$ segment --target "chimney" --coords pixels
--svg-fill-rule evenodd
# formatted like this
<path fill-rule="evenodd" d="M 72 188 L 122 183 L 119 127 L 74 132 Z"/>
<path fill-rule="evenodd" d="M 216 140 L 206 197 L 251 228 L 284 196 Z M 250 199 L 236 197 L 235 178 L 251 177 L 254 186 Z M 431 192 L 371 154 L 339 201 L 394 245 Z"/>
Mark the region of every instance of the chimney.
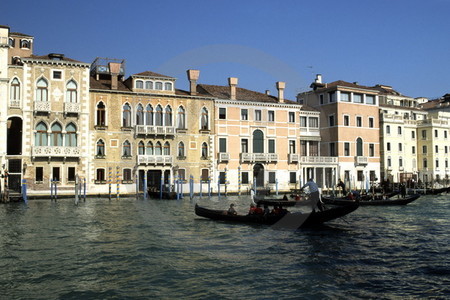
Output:
<path fill-rule="evenodd" d="M 316 83 L 322 83 L 322 75 L 320 74 L 316 74 L 315 84 Z"/>
<path fill-rule="evenodd" d="M 266 90 L 265 93 L 266 95 L 270 95 L 270 90 Z"/>
<path fill-rule="evenodd" d="M 200 71 L 198 70 L 190 70 L 192 69 L 188 70 L 187 71 L 188 80 L 190 81 L 190 94 L 192 95 L 196 95 L 197 93 L 197 82 L 199 78 L 199 75 Z"/>
<path fill-rule="evenodd" d="M 111 89 L 113 90 L 117 90 L 118 88 L 118 76 L 120 72 L 121 63 L 110 62 L 108 63 L 111 77 Z"/>
<path fill-rule="evenodd" d="M 276 85 L 278 92 L 278 100 L 280 103 L 284 103 L 284 96 L 285 82 L 277 82 Z"/>
<path fill-rule="evenodd" d="M 238 83 L 238 78 L 234 77 L 229 77 L 228 80 L 230 88 L 230 99 L 232 100 L 236 100 L 236 87 Z"/>

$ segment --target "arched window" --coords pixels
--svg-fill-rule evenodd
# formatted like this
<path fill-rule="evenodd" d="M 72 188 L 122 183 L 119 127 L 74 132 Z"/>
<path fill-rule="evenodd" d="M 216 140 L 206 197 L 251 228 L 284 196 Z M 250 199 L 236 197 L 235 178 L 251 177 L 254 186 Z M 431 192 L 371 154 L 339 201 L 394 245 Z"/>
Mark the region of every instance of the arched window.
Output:
<path fill-rule="evenodd" d="M 427 161 L 427 160 L 425 157 L 423 160 L 423 168 L 428 168 Z"/>
<path fill-rule="evenodd" d="M 172 89 L 172 83 L 168 82 L 166 82 L 165 85 L 165 90 L 171 91 Z"/>
<path fill-rule="evenodd" d="M 36 127 L 35 142 L 35 146 L 46 146 L 48 145 L 47 132 L 47 127 L 45 123 L 43 122 L 39 122 Z"/>
<path fill-rule="evenodd" d="M 201 115 L 201 129 L 204 130 L 208 130 L 209 128 L 209 119 L 208 110 L 206 108 L 202 108 Z"/>
<path fill-rule="evenodd" d="M 36 101 L 48 101 L 48 84 L 46 80 L 42 78 L 40 79 L 39 79 L 37 83 L 36 96 Z"/>
<path fill-rule="evenodd" d="M 9 38 L 9 46 L 11 47 L 15 47 L 15 40 L 13 38 Z"/>
<path fill-rule="evenodd" d="M 149 141 L 146 146 L 146 154 L 149 155 L 154 155 L 154 150 L 153 143 L 150 141 Z"/>
<path fill-rule="evenodd" d="M 143 89 L 143 81 L 141 80 L 136 80 L 135 85 L 136 88 L 139 89 Z"/>
<path fill-rule="evenodd" d="M 71 123 L 66 126 L 66 131 L 65 146 L 70 147 L 76 147 L 77 145 L 77 135 L 76 126 L 72 123 Z"/>
<path fill-rule="evenodd" d="M 58 123 L 54 123 L 51 127 L 51 146 L 61 146 L 63 145 L 62 126 Z"/>
<path fill-rule="evenodd" d="M 18 79 L 16 78 L 15 78 L 11 81 L 10 92 L 10 99 L 13 100 L 20 100 L 20 83 Z"/>
<path fill-rule="evenodd" d="M 140 103 L 137 107 L 136 114 L 136 125 L 144 125 L 144 110 L 142 105 Z"/>
<path fill-rule="evenodd" d="M 155 146 L 155 155 L 162 155 L 162 146 L 160 142 L 157 142 Z"/>
<path fill-rule="evenodd" d="M 170 155 L 170 146 L 169 142 L 165 142 L 163 152 L 164 155 Z"/>
<path fill-rule="evenodd" d="M 162 90 L 163 89 L 163 85 L 162 82 L 156 82 L 155 85 L 155 89 L 158 90 Z"/>
<path fill-rule="evenodd" d="M 76 103 L 77 101 L 77 85 L 75 81 L 73 80 L 71 80 L 67 83 L 66 88 L 66 102 Z"/>
<path fill-rule="evenodd" d="M 178 157 L 185 157 L 185 149 L 183 141 L 182 143 L 181 141 L 178 145 Z"/>
<path fill-rule="evenodd" d="M 262 131 L 260 130 L 255 130 L 253 133 L 253 153 L 264 153 L 264 135 Z"/>
<path fill-rule="evenodd" d="M 205 159 L 208 157 L 208 147 L 206 143 L 204 143 L 206 142 L 202 143 L 201 153 L 201 157 Z"/>
<path fill-rule="evenodd" d="M 138 154 L 141 155 L 145 155 L 145 146 L 143 141 L 140 141 L 138 145 Z M 148 153 L 147 154 L 148 156 Z"/>
<path fill-rule="evenodd" d="M 105 156 L 105 145 L 103 140 L 101 139 L 97 141 L 96 146 L 96 156 L 102 157 Z"/>
<path fill-rule="evenodd" d="M 180 129 L 185 129 L 186 127 L 186 122 L 185 118 L 186 118 L 185 114 L 185 110 L 184 107 L 180 106 L 178 109 L 177 118 L 177 128 Z"/>
<path fill-rule="evenodd" d="M 172 110 L 170 106 L 167 106 L 165 109 L 165 126 L 172 126 Z"/>
<path fill-rule="evenodd" d="M 131 127 L 131 107 L 127 102 L 123 107 L 123 127 Z"/>
<path fill-rule="evenodd" d="M 99 102 L 97 106 L 97 115 L 96 126 L 105 126 L 106 124 L 106 113 L 105 106 L 103 102 Z"/>
<path fill-rule="evenodd" d="M 357 146 L 356 150 L 357 156 L 363 156 L 363 142 L 361 138 L 358 138 L 356 141 L 356 148 Z"/>
<path fill-rule="evenodd" d="M 20 41 L 20 44 L 21 48 L 25 48 L 30 49 L 30 42 L 31 41 L 27 40 L 24 39 Z"/>
<path fill-rule="evenodd" d="M 146 81 L 145 84 L 145 89 L 149 89 L 152 90 L 153 88 L 153 82 L 151 81 Z"/>
<path fill-rule="evenodd" d="M 154 124 L 153 115 L 153 108 L 149 103 L 146 107 L 146 125 L 152 125 Z"/>
<path fill-rule="evenodd" d="M 126 157 L 131 157 L 131 143 L 127 140 L 125 140 L 122 146 L 123 150 L 122 153 L 123 151 L 123 156 Z"/>
<path fill-rule="evenodd" d="M 163 110 L 161 106 L 159 104 L 156 108 L 155 125 L 158 126 L 163 126 Z"/>

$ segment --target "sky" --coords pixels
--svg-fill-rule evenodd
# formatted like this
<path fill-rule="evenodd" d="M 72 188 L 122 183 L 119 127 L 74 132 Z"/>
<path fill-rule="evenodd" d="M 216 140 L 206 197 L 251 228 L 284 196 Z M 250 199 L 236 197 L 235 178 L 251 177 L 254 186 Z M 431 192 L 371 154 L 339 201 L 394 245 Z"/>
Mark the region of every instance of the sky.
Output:
<path fill-rule="evenodd" d="M 167 1 L 139 0 L 133 1 L 97 0 L 79 1 L 57 0 L 2 0 L 0 7 L 0 25 L 8 25 L 11 31 L 34 35 L 34 54 L 62 53 L 71 58 L 91 64 L 97 57 L 126 59 L 126 77 L 145 71 L 152 71 L 177 78 L 176 88 L 188 90 L 187 69 L 200 69 L 199 83 L 221 85 L 227 85 L 227 77 L 239 77 L 238 86 L 261 92 L 268 90 L 276 96 L 276 81 L 286 81 L 286 98 L 293 100 L 298 92 L 307 91 L 316 74 L 322 74 L 324 82 L 342 80 L 368 86 L 379 84 L 389 85 L 406 96 L 436 98 L 450 92 L 450 23 L 448 19 L 450 0 L 296 0 L 273 1 L 269 0 L 185 1 L 177 0 Z"/>

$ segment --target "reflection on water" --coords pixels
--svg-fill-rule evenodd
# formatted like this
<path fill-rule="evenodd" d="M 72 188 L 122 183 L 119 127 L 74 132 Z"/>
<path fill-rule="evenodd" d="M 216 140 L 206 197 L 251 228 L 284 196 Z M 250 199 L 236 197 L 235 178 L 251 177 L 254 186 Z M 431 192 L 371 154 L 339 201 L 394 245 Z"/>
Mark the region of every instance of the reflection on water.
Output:
<path fill-rule="evenodd" d="M 226 209 L 230 203 L 236 203 L 238 211 L 247 212 L 250 198 L 229 197 L 173 201 L 123 199 L 117 200 L 91 199 L 76 206 L 70 200 L 46 201 L 30 201 L 27 206 L 23 204 L 0 205 L 0 252 L 0 288 L 5 299 L 24 298 L 57 299 L 130 299 L 155 297 L 164 298 L 255 298 L 259 297 L 298 298 L 399 297 L 444 297 L 450 293 L 450 245 L 449 199 L 445 195 L 438 197 L 423 197 L 411 204 L 401 207 L 363 207 L 344 218 L 320 227 L 296 231 L 278 230 L 260 225 L 229 224 L 202 219 L 194 215 L 194 202 L 213 208 Z"/>

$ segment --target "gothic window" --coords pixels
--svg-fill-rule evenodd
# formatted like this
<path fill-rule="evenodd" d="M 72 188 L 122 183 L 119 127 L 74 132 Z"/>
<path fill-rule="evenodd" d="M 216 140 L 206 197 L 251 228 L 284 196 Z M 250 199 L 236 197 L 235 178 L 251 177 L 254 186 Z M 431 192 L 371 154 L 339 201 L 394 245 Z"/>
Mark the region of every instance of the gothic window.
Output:
<path fill-rule="evenodd" d="M 36 96 L 36 101 L 48 101 L 48 84 L 46 80 L 42 78 L 40 79 L 39 79 L 37 83 Z"/>
<path fill-rule="evenodd" d="M 136 114 L 136 125 L 144 125 L 144 110 L 142 105 L 140 103 L 137 107 Z"/>
<path fill-rule="evenodd" d="M 66 127 L 65 146 L 70 147 L 76 147 L 77 145 L 77 134 L 75 125 L 72 123 L 71 123 L 66 126 Z"/>
<path fill-rule="evenodd" d="M 178 115 L 177 122 L 178 120 L 177 128 L 181 129 L 185 129 L 186 128 L 185 123 L 186 125 L 186 121 L 185 118 L 186 118 L 185 114 L 185 110 L 181 105 L 178 109 Z"/>
<path fill-rule="evenodd" d="M 155 155 L 162 155 L 162 146 L 160 142 L 157 142 L 155 146 Z"/>
<path fill-rule="evenodd" d="M 201 129 L 204 130 L 208 130 L 209 128 L 209 117 L 208 110 L 206 108 L 202 108 L 201 115 Z"/>
<path fill-rule="evenodd" d="M 153 108 L 149 103 L 146 107 L 146 125 L 154 125 L 153 114 Z"/>
<path fill-rule="evenodd" d="M 172 110 L 170 106 L 167 106 L 165 110 L 165 126 L 172 126 Z"/>
<path fill-rule="evenodd" d="M 146 146 L 146 154 L 149 155 L 154 155 L 154 150 L 153 143 L 150 141 L 149 141 Z"/>
<path fill-rule="evenodd" d="M 76 103 L 77 101 L 77 85 L 75 81 L 73 80 L 71 80 L 67 83 L 66 88 L 66 102 Z"/>
<path fill-rule="evenodd" d="M 58 123 L 54 123 L 51 127 L 51 146 L 62 146 L 63 144 L 62 126 Z"/>
<path fill-rule="evenodd" d="M 127 102 L 123 107 L 123 121 L 122 126 L 125 127 L 131 127 L 131 107 Z"/>
<path fill-rule="evenodd" d="M 46 146 L 48 145 L 47 138 L 47 127 L 45 123 L 43 122 L 39 122 L 36 127 L 35 142 L 35 146 Z"/>
<path fill-rule="evenodd" d="M 125 140 L 122 146 L 123 150 L 123 156 L 126 157 L 130 157 L 131 155 L 131 145 L 129 141 L 127 140 Z"/>
<path fill-rule="evenodd" d="M 162 105 L 157 105 L 159 106 L 156 106 L 155 125 L 158 126 L 163 126 L 163 110 L 161 106 Z"/>
<path fill-rule="evenodd" d="M 96 156 L 100 156 L 101 157 L 105 156 L 105 145 L 103 140 L 101 139 L 97 141 L 96 146 Z"/>
<path fill-rule="evenodd" d="M 180 157 L 184 157 L 185 155 L 185 149 L 183 141 L 182 143 L 181 141 L 178 145 L 178 156 Z"/>
<path fill-rule="evenodd" d="M 208 156 L 208 147 L 206 143 L 203 143 L 202 145 L 201 154 L 202 158 L 205 158 L 205 160 Z"/>
<path fill-rule="evenodd" d="M 20 98 L 20 83 L 18 79 L 16 78 L 15 78 L 11 81 L 10 92 L 10 99 L 13 100 L 19 100 Z"/>
<path fill-rule="evenodd" d="M 169 142 L 165 142 L 163 152 L 164 155 L 170 155 L 170 146 Z"/>
<path fill-rule="evenodd" d="M 145 146 L 143 141 L 140 141 L 138 145 L 138 154 L 140 155 L 144 155 L 145 153 Z M 148 153 L 147 154 L 148 156 Z"/>
<path fill-rule="evenodd" d="M 97 115 L 96 126 L 104 126 L 106 125 L 106 121 L 105 106 L 103 102 L 99 102 L 97 106 L 97 112 L 96 110 Z"/>

